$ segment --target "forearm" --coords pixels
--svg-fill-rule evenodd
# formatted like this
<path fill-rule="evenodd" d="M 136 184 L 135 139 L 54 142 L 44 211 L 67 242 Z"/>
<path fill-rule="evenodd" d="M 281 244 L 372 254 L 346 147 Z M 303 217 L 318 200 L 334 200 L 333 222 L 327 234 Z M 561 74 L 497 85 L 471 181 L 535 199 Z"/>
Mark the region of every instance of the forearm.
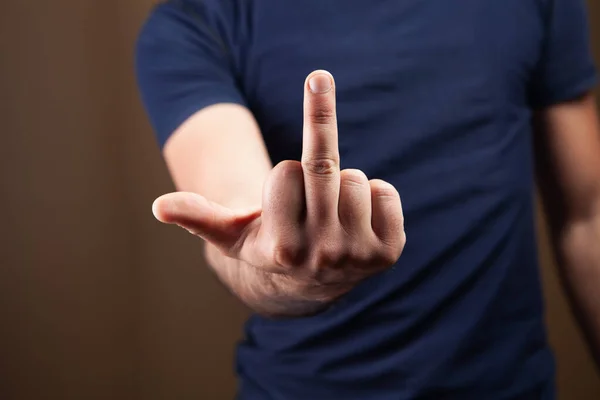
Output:
<path fill-rule="evenodd" d="M 223 284 L 241 301 L 253 311 L 264 316 L 274 318 L 289 318 L 313 315 L 323 310 L 329 303 L 325 300 L 318 300 L 308 299 L 300 296 L 293 290 L 294 282 L 284 275 L 268 273 L 238 260 L 227 257 L 214 247 L 208 244 L 205 247 L 205 254 L 208 264 Z"/>
<path fill-rule="evenodd" d="M 598 365 L 600 365 L 600 211 L 593 217 L 566 224 L 563 229 L 557 231 L 555 238 L 558 259 L 561 273 L 575 313 L 582 327 Z"/>
<path fill-rule="evenodd" d="M 574 311 L 581 325 L 598 364 L 600 367 L 600 127 L 597 116 L 596 103 L 592 94 L 588 93 L 579 97 L 537 111 L 534 120 L 535 124 L 534 145 L 536 157 L 536 169 L 544 206 L 550 227 L 560 272 Z"/>

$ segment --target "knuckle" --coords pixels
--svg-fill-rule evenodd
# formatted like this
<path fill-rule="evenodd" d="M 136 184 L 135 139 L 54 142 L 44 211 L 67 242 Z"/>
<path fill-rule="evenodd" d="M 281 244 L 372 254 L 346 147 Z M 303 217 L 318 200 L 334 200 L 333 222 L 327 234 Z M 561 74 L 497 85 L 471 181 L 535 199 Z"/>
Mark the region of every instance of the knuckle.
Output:
<path fill-rule="evenodd" d="M 406 231 L 402 230 L 399 242 L 399 247 L 402 249 L 400 250 L 401 252 L 403 248 L 404 249 L 405 246 L 407 241 L 407 237 L 405 232 Z"/>
<path fill-rule="evenodd" d="M 309 120 L 314 124 L 319 125 L 330 125 L 334 123 L 336 119 L 336 114 L 334 110 L 330 108 L 326 107 L 317 107 L 308 113 Z"/>
<path fill-rule="evenodd" d="M 406 236 L 403 232 L 397 240 L 391 243 L 387 244 L 387 243 L 382 246 L 379 252 L 379 257 L 382 263 L 386 265 L 392 265 L 396 263 L 400 257 L 404 248 L 406 241 Z"/>
<path fill-rule="evenodd" d="M 306 159 L 302 161 L 303 170 L 308 173 L 311 173 L 317 175 L 331 175 L 335 173 L 338 169 L 339 161 L 337 158 L 332 156 L 333 157 L 323 157 Z"/>
<path fill-rule="evenodd" d="M 273 258 L 276 265 L 288 268 L 296 267 L 303 264 L 306 257 L 306 248 L 300 243 L 280 243 L 274 245 L 272 252 Z"/>
<path fill-rule="evenodd" d="M 352 248 L 350 254 L 351 264 L 357 266 L 365 266 L 371 264 L 373 260 L 373 254 L 370 246 L 362 245 L 357 245 Z"/>
<path fill-rule="evenodd" d="M 356 169 L 346 169 L 341 172 L 341 184 L 348 186 L 358 186 L 362 187 L 368 184 L 368 179 L 364 172 L 360 170 Z"/>
<path fill-rule="evenodd" d="M 344 258 L 344 253 L 341 249 L 336 246 L 322 246 L 315 250 L 313 256 L 313 264 L 317 269 L 328 268 L 334 268 L 340 265 Z"/>
<path fill-rule="evenodd" d="M 275 171 L 285 178 L 292 177 L 302 173 L 302 168 L 299 162 L 294 160 L 285 160 L 278 163 L 272 170 Z"/>
<path fill-rule="evenodd" d="M 371 189 L 374 196 L 384 198 L 399 199 L 399 194 L 395 187 L 389 183 L 381 180 L 376 179 L 370 181 L 371 185 Z"/>
<path fill-rule="evenodd" d="M 395 264 L 398 260 L 400 255 L 396 247 L 387 246 L 382 250 L 380 252 L 380 256 L 381 262 L 387 266 L 389 266 Z"/>

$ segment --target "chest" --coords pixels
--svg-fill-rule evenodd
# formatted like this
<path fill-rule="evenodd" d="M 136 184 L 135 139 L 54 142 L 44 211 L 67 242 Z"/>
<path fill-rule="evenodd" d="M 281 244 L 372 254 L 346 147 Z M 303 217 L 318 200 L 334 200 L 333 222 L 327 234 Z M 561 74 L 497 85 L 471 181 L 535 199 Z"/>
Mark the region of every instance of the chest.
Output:
<path fill-rule="evenodd" d="M 298 158 L 301 140 L 303 83 L 306 76 L 315 69 L 328 69 L 336 79 L 341 152 L 348 150 L 370 139 L 394 140 L 402 137 L 407 144 L 413 144 L 456 126 L 468 125 L 468 120 L 477 119 L 476 114 L 500 112 L 504 108 L 527 107 L 527 86 L 539 55 L 543 38 L 543 21 L 537 0 L 378 0 L 374 1 L 308 0 L 297 2 L 273 0 L 255 3 L 250 15 L 242 70 L 244 91 L 262 130 L 271 153 L 281 156 L 275 158 Z"/>

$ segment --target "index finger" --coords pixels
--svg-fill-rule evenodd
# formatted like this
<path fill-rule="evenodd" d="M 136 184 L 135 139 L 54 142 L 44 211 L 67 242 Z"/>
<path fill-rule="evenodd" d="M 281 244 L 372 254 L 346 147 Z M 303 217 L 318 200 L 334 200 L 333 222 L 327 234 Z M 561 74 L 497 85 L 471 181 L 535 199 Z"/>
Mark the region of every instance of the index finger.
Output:
<path fill-rule="evenodd" d="M 302 165 L 304 175 L 306 199 L 306 205 L 309 218 L 326 219 L 338 215 L 337 210 L 340 187 L 340 158 L 338 144 L 338 134 L 336 112 L 335 87 L 332 75 L 326 71 L 318 70 L 308 76 L 305 83 L 303 140 Z"/>

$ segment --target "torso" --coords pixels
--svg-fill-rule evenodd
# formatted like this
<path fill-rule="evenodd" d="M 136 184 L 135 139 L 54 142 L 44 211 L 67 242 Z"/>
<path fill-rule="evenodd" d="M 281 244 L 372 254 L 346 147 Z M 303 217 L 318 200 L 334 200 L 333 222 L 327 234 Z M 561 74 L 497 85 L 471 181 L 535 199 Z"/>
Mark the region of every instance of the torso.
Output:
<path fill-rule="evenodd" d="M 363 283 L 327 313 L 309 319 L 274 322 L 255 317 L 248 324 L 247 339 L 240 347 L 238 360 L 243 399 L 376 399 L 509 398 L 552 380 L 552 359 L 545 339 L 533 224 L 533 184 L 528 83 L 540 53 L 543 36 L 542 14 L 538 0 L 414 0 L 392 1 L 305 0 L 298 2 L 275 0 L 229 1 L 225 14 L 235 19 L 235 29 L 222 28 L 245 96 L 260 125 L 273 162 L 300 158 L 302 127 L 302 85 L 307 74 L 316 69 L 328 69 L 336 78 L 342 168 L 360 168 L 371 178 L 381 178 L 394 184 L 402 195 L 408 241 L 403 256 L 394 268 Z"/>

